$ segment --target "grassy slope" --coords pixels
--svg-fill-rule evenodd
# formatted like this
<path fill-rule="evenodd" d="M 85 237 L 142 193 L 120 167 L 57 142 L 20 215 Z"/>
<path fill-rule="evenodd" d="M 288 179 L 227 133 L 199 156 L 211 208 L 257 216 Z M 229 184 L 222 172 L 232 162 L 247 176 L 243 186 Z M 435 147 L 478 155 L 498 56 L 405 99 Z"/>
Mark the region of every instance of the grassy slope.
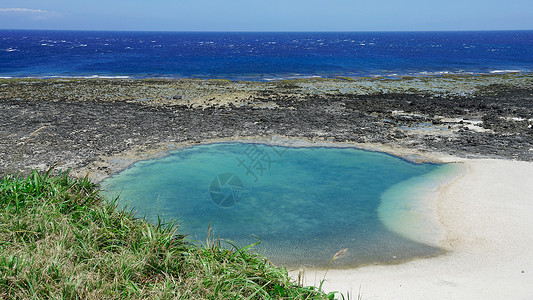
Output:
<path fill-rule="evenodd" d="M 177 232 L 177 227 L 172 225 L 153 225 L 133 217 L 131 213 L 118 209 L 115 204 L 106 201 L 99 196 L 96 186 L 86 179 L 74 180 L 65 175 L 51 176 L 47 173 L 34 172 L 27 177 L 9 176 L 0 179 L 0 298 L 96 298 L 101 299 L 134 298 L 233 299 L 265 298 L 331 299 L 333 294 L 327 295 L 311 287 L 298 287 L 288 276 L 285 270 L 270 264 L 267 260 L 244 249 L 232 251 L 225 250 L 215 243 L 202 247 L 187 244 Z"/>

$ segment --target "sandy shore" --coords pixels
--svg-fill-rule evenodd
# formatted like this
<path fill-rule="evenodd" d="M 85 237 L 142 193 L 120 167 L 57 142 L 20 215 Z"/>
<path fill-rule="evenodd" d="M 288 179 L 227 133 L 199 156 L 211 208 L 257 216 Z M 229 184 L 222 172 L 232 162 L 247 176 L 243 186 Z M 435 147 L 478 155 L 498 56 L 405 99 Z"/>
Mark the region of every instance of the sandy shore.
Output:
<path fill-rule="evenodd" d="M 437 211 L 446 233 L 446 238 L 441 241 L 441 246 L 448 250 L 447 254 L 433 258 L 413 261 L 397 265 L 368 266 L 350 270 L 330 270 L 324 283 L 325 290 L 347 292 L 354 298 L 359 294 L 365 299 L 531 299 L 533 292 L 533 217 L 533 163 L 505 160 L 465 160 L 469 170 L 460 178 L 442 189 L 439 197 Z M 323 277 L 323 271 L 305 270 L 305 284 L 318 284 Z"/>
<path fill-rule="evenodd" d="M 449 251 L 447 255 L 390 266 L 371 266 L 350 270 L 329 272 L 325 284 L 327 290 L 349 291 L 356 296 L 360 288 L 364 299 L 486 299 L 490 298 L 521 299 L 533 295 L 533 260 L 530 253 L 533 248 L 533 204 L 529 204 L 533 196 L 533 163 L 497 159 L 516 159 L 533 162 L 533 75 L 461 76 L 426 78 L 341 80 L 331 79 L 266 82 L 245 82 L 186 80 L 146 80 L 0 79 L 0 173 L 27 172 L 32 168 L 43 170 L 55 165 L 57 169 L 71 169 L 73 175 L 84 176 L 88 173 L 97 181 L 126 167 L 135 161 L 150 158 L 181 146 L 219 139 L 259 137 L 267 140 L 277 136 L 314 142 L 349 143 L 368 150 L 384 151 L 416 161 L 419 157 L 442 153 L 465 159 L 470 172 L 442 191 L 437 210 L 447 234 L 441 245 Z M 307 270 L 307 284 L 317 284 L 323 276 Z M 397 153 L 398 149 L 411 149 L 406 153 Z"/>

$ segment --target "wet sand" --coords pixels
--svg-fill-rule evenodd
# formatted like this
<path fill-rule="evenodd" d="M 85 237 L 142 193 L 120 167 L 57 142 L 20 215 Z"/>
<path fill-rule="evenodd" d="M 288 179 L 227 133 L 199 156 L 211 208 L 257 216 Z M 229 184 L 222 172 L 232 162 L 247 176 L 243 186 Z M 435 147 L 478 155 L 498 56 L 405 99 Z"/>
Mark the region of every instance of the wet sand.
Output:
<path fill-rule="evenodd" d="M 507 160 L 476 160 L 464 160 L 468 168 L 468 172 L 441 190 L 437 210 L 440 221 L 445 231 L 445 237 L 439 244 L 448 251 L 446 255 L 412 261 L 396 265 L 367 266 L 350 270 L 330 270 L 327 274 L 323 289 L 331 291 L 349 292 L 354 299 L 359 294 L 366 299 L 529 299 L 533 293 L 533 261 L 530 256 L 533 251 L 533 173 L 533 163 Z M 318 284 L 323 277 L 325 271 L 305 270 L 306 284 Z M 291 274 L 296 278 L 297 272 Z"/>
<path fill-rule="evenodd" d="M 443 297 L 457 299 L 526 298 L 533 293 L 531 286 L 533 270 L 531 255 L 533 248 L 532 198 L 533 146 L 533 75 L 492 75 L 475 77 L 408 78 L 402 79 L 314 80 L 260 83 L 255 82 L 148 80 L 0 79 L 0 175 L 11 172 L 28 172 L 31 168 L 46 169 L 55 165 L 57 169 L 71 169 L 74 176 L 90 175 L 96 182 L 140 160 L 165 155 L 165 151 L 208 141 L 234 139 L 265 139 L 271 141 L 281 138 L 301 139 L 311 143 L 346 143 L 366 149 L 388 152 L 413 160 L 453 159 L 463 161 L 469 168 L 469 172 L 442 190 L 436 209 L 445 233 L 440 245 L 448 251 L 446 255 L 394 265 L 361 267 L 354 270 L 330 270 L 324 286 L 328 290 L 350 291 L 352 296 L 361 293 L 365 299 L 438 299 Z M 322 276 L 314 271 L 306 270 L 307 284 L 317 283 Z"/>

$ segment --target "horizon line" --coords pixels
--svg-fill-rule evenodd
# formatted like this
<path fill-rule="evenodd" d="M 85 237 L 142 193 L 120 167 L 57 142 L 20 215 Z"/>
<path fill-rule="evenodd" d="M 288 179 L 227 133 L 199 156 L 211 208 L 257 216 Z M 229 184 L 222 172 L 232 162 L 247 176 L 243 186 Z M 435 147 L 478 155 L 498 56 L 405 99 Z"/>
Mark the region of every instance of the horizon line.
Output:
<path fill-rule="evenodd" d="M 5 28 L 0 28 L 1 31 L 6 31 L 10 30 L 15 31 L 69 31 L 73 32 L 77 31 L 90 32 L 155 32 L 182 33 L 373 33 L 384 33 L 421 32 L 497 32 L 528 31 L 533 31 L 533 29 L 481 29 L 473 30 L 469 29 L 453 30 L 315 30 L 317 31 L 309 30 L 231 30 L 223 31 L 225 30 L 129 30 L 107 29 L 34 29 L 12 28 L 13 29 Z"/>

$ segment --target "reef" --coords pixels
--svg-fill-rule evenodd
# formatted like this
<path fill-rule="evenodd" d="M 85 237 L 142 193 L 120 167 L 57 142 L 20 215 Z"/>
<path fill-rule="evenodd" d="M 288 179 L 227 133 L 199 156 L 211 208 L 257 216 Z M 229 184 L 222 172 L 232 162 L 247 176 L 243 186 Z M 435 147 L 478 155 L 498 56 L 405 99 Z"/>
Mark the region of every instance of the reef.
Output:
<path fill-rule="evenodd" d="M 152 148 L 187 143 L 199 143 L 206 140 L 239 137 L 266 137 L 279 136 L 300 138 L 312 141 L 322 141 L 381 144 L 393 147 L 411 148 L 423 152 L 441 152 L 461 157 L 500 158 L 533 161 L 533 74 L 499 74 L 495 75 L 386 78 L 325 78 L 268 82 L 186 79 L 80 79 L 74 78 L 52 79 L 0 79 L 0 174 L 16 171 L 26 172 L 33 168 L 45 169 L 56 164 L 60 169 L 94 169 L 107 174 L 114 172 L 104 164 L 97 164 L 101 157 L 109 157 L 134 149 L 148 151 Z"/>

